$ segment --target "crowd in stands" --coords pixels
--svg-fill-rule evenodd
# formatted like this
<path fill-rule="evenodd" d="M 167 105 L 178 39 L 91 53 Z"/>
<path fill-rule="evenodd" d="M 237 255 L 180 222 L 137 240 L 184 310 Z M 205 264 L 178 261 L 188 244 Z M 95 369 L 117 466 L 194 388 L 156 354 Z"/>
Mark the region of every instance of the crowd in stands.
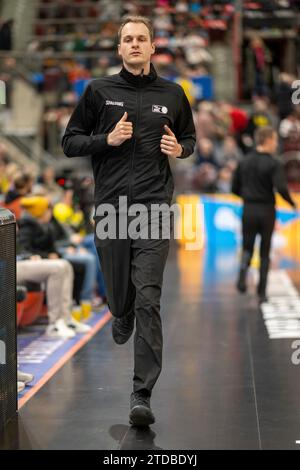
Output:
<path fill-rule="evenodd" d="M 185 190 L 191 189 L 203 192 L 218 192 L 227 193 L 231 191 L 231 181 L 233 172 L 241 159 L 254 148 L 254 133 L 257 128 L 269 125 L 278 130 L 280 139 L 279 154 L 286 165 L 287 175 L 291 190 L 299 191 L 300 187 L 300 166 L 298 162 L 300 153 L 300 108 L 292 104 L 291 98 L 292 90 L 289 76 L 283 75 L 280 79 L 289 83 L 288 91 L 290 95 L 288 102 L 291 105 L 280 108 L 281 98 L 278 92 L 273 101 L 267 96 L 255 96 L 250 106 L 242 107 L 224 102 L 201 101 L 193 113 L 196 126 L 197 140 L 195 155 L 192 163 L 186 170 Z M 292 164 L 292 168 L 288 168 Z"/>
<path fill-rule="evenodd" d="M 88 317 L 92 311 L 98 310 L 106 302 L 104 282 L 95 247 L 92 231 L 92 182 L 89 177 L 73 178 L 68 181 L 65 177 L 57 178 L 52 167 L 45 168 L 41 175 L 34 175 L 27 173 L 25 168 L 21 168 L 10 161 L 4 145 L 0 149 L 0 197 L 1 205 L 9 209 L 15 214 L 17 222 L 17 282 L 22 285 L 27 282 L 45 283 L 46 287 L 49 325 L 46 333 L 51 336 L 70 338 L 78 332 L 86 332 L 90 328 L 75 318 Z"/>
<path fill-rule="evenodd" d="M 268 67 L 272 61 L 272 55 L 258 34 L 250 41 L 248 51 L 252 58 L 253 70 L 252 101 L 242 105 L 214 100 L 213 92 L 209 97 L 199 97 L 194 78 L 211 77 L 213 59 L 210 53 L 209 44 L 211 36 L 220 34 L 232 25 L 235 2 L 224 0 L 188 0 L 116 1 L 102 0 L 94 1 L 40 0 L 35 26 L 35 40 L 28 45 L 28 54 L 34 56 L 37 51 L 47 53 L 41 59 L 36 61 L 37 69 L 32 72 L 31 78 L 38 91 L 43 94 L 45 106 L 42 127 L 43 144 L 46 150 L 57 155 L 61 154 L 61 137 L 72 112 L 87 83 L 92 79 L 118 72 L 121 64 L 116 52 L 118 26 L 123 15 L 130 14 L 139 14 L 151 16 L 154 24 L 156 51 L 152 60 L 159 74 L 178 81 L 183 87 L 193 108 L 197 137 L 196 152 L 185 168 L 174 168 L 179 190 L 193 190 L 215 192 L 229 192 L 232 173 L 240 159 L 253 147 L 253 135 L 257 127 L 272 124 L 280 133 L 280 154 L 290 154 L 300 151 L 300 115 L 298 107 L 293 105 L 291 98 L 293 91 L 292 85 L 296 77 L 282 72 L 272 90 L 267 82 Z M 250 14 L 255 10 L 270 11 L 270 4 L 277 10 L 299 9 L 299 1 L 273 1 L 243 2 L 244 10 Z M 7 56 L 2 63 L 0 77 L 10 83 L 17 62 Z M 291 183 L 296 183 L 300 171 L 293 165 Z M 65 52 L 64 56 L 57 56 L 58 52 Z"/>

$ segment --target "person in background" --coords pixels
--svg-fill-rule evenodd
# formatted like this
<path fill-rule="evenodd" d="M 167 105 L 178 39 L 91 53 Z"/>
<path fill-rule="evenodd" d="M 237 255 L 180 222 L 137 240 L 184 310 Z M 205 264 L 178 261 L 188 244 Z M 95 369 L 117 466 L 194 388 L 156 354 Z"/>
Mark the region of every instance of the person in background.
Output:
<path fill-rule="evenodd" d="M 39 255 L 30 254 L 29 252 L 19 253 L 17 260 L 17 284 L 22 285 L 30 282 L 41 283 L 45 283 L 46 287 L 47 303 L 48 310 L 47 311 L 49 323 L 45 333 L 47 336 L 56 338 L 69 339 L 74 337 L 76 333 L 84 333 L 90 330 L 90 326 L 78 322 L 71 316 L 72 306 L 72 295 L 74 276 L 72 266 L 68 261 L 61 259 L 44 259 Z"/>
<path fill-rule="evenodd" d="M 50 308 L 50 324 L 48 334 L 54 333 L 63 334 L 68 331 L 64 328 L 72 328 L 77 332 L 85 332 L 89 330 L 88 326 L 76 321 L 71 317 L 73 277 L 73 272 L 71 264 L 67 260 L 62 259 L 55 245 L 50 223 L 52 212 L 47 198 L 37 196 L 33 197 L 22 198 L 21 205 L 25 210 L 18 223 L 19 228 L 18 233 L 18 245 L 22 255 L 34 260 L 54 260 L 58 263 L 48 263 L 49 267 L 48 271 L 44 268 L 45 262 L 40 266 L 36 266 L 36 271 L 32 264 L 24 267 L 24 263 L 18 279 L 20 284 L 29 273 L 33 277 L 48 279 L 52 281 L 48 286 L 50 290 L 51 296 L 55 296 L 55 291 L 53 284 L 61 294 L 60 299 L 60 304 L 57 303 L 58 293 L 57 298 L 53 298 Z M 60 280 L 63 290 L 56 283 Z M 65 326 L 61 321 L 57 324 L 60 319 L 64 320 Z M 53 275 L 52 279 L 49 277 Z"/>
<path fill-rule="evenodd" d="M 252 258 L 256 235 L 261 235 L 260 250 L 260 266 L 259 283 L 257 287 L 257 292 L 260 303 L 267 301 L 266 291 L 269 266 L 269 256 L 275 221 L 275 189 L 295 209 L 296 205 L 289 193 L 283 167 L 281 163 L 274 158 L 278 148 L 278 134 L 272 127 L 268 126 L 257 129 L 255 133 L 256 148 L 251 154 L 247 155 L 243 161 L 239 164 L 234 174 L 232 184 L 232 192 L 242 198 L 244 203 L 242 223 L 243 248 L 237 285 L 237 289 L 242 293 L 246 292 L 247 287 L 246 282 L 247 272 Z"/>

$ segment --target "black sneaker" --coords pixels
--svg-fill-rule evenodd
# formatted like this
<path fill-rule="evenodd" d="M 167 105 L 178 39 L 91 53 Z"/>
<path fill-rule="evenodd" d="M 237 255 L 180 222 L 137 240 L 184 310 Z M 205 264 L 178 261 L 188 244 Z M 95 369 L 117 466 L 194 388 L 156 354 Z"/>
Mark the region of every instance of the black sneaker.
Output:
<path fill-rule="evenodd" d="M 258 294 L 258 299 L 259 305 L 263 303 L 267 303 L 268 301 L 268 296 L 267 298 L 266 294 Z"/>
<path fill-rule="evenodd" d="M 140 392 L 135 392 L 131 394 L 131 408 L 129 418 L 130 425 L 143 427 L 151 425 L 155 422 L 155 418 L 150 407 L 150 396 L 146 396 L 146 395 Z"/>
<path fill-rule="evenodd" d="M 129 339 L 134 329 L 134 324 L 135 316 L 133 312 L 132 312 L 127 315 L 123 317 L 118 318 L 114 318 L 113 322 L 112 323 L 112 335 L 115 342 L 116 343 L 120 345 L 126 343 Z"/>
<path fill-rule="evenodd" d="M 245 270 L 241 270 L 239 274 L 239 278 L 238 279 L 236 285 L 237 290 L 241 293 L 246 293 L 247 289 L 246 280 L 246 272 Z"/>

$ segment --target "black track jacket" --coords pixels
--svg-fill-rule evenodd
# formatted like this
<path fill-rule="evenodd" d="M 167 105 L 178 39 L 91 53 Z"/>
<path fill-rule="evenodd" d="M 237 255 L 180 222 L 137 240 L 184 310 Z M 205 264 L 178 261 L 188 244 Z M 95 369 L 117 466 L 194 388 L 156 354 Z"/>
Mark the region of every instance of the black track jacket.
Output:
<path fill-rule="evenodd" d="M 124 66 L 120 73 L 91 81 L 80 100 L 71 117 L 62 140 L 63 152 L 69 157 L 84 156 L 91 155 L 95 182 L 95 204 L 110 203 L 117 207 L 120 196 L 128 196 L 128 203 L 142 203 L 146 205 L 153 203 L 171 203 L 174 187 L 173 178 L 167 156 L 160 151 L 160 140 L 165 133 L 164 124 L 169 126 L 184 149 L 181 159 L 193 154 L 195 142 L 195 130 L 190 105 L 182 88 L 177 84 L 159 77 L 151 63 L 150 74 L 134 76 Z M 126 110 L 128 114 L 127 121 L 133 122 L 133 137 L 119 146 L 109 146 L 106 139 Z"/>
<path fill-rule="evenodd" d="M 295 203 L 290 196 L 285 175 L 283 166 L 281 162 L 267 153 L 252 151 L 239 165 L 234 174 L 232 184 L 232 192 L 237 195 L 243 198 L 245 203 L 254 204 L 266 204 L 275 205 L 275 198 L 274 189 L 292 206 L 295 207 Z"/>

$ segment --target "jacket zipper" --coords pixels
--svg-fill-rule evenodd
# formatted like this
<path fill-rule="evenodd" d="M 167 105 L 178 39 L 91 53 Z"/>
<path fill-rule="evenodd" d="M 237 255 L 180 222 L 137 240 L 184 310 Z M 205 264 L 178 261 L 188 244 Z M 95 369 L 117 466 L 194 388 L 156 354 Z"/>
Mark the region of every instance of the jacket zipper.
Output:
<path fill-rule="evenodd" d="M 131 155 L 130 164 L 130 170 L 128 188 L 128 193 L 129 197 L 128 206 L 128 208 L 132 201 L 132 188 L 133 170 L 133 166 L 135 154 L 136 144 L 137 137 L 139 137 L 139 131 L 138 133 L 139 128 L 140 112 L 141 106 L 142 90 L 140 87 L 137 91 L 137 106 L 136 123 L 134 133 L 138 136 L 134 138 L 133 150 Z"/>

